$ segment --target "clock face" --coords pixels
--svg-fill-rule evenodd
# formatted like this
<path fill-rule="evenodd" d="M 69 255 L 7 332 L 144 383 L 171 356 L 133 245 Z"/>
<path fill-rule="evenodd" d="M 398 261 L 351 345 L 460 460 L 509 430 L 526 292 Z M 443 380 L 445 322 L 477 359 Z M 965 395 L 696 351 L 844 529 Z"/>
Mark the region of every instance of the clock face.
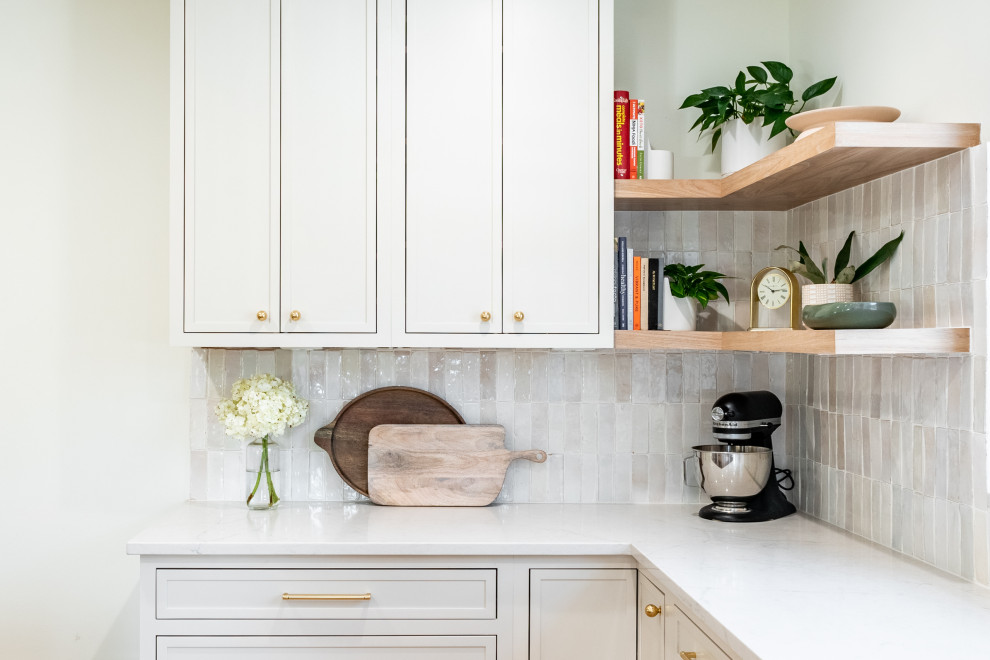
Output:
<path fill-rule="evenodd" d="M 758 286 L 757 292 L 760 303 L 765 307 L 769 309 L 775 309 L 779 308 L 785 304 L 791 295 L 790 282 L 782 273 L 775 271 L 771 271 L 763 277 Z"/>

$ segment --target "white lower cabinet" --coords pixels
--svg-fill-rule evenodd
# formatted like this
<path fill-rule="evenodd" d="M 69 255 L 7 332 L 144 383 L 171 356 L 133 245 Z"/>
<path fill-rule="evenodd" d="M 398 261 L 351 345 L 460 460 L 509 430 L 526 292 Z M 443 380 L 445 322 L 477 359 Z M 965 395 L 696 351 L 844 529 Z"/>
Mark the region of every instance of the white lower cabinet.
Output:
<path fill-rule="evenodd" d="M 637 570 L 633 569 L 547 569 L 531 571 L 530 586 L 530 611 L 529 616 L 530 660 L 572 660 L 576 658 L 608 658 L 612 660 L 636 660 L 636 613 Z"/>
<path fill-rule="evenodd" d="M 662 591 L 630 557 L 576 556 L 461 557 L 173 556 L 143 556 L 141 566 L 140 660 L 559 660 L 728 660 L 729 656 Z"/>
<path fill-rule="evenodd" d="M 665 656 L 666 660 L 730 660 L 730 656 L 725 653 L 689 618 L 676 606 L 668 606 L 664 612 L 666 633 Z"/>
<path fill-rule="evenodd" d="M 496 640 L 495 636 L 350 636 L 332 637 L 328 636 L 306 637 L 275 636 L 257 637 L 178 637 L 162 636 L 157 639 L 157 656 L 159 660 L 241 660 L 246 657 L 256 660 L 405 660 L 413 659 L 430 660 L 495 660 Z"/>
<path fill-rule="evenodd" d="M 639 577 L 638 610 L 638 660 L 661 660 L 664 656 L 665 601 L 663 592 L 646 578 L 641 573 Z"/>

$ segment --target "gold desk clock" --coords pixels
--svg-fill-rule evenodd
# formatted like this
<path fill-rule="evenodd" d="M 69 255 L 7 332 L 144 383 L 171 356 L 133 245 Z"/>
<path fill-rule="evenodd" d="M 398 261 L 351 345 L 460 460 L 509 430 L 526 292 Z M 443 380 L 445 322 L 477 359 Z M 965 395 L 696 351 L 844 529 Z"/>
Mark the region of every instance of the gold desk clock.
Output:
<path fill-rule="evenodd" d="M 801 309 L 801 289 L 794 273 L 785 268 L 771 266 L 763 269 L 754 276 L 751 286 L 751 325 L 750 330 L 802 330 Z M 790 328 L 764 328 L 758 327 L 759 305 L 769 310 L 777 310 L 786 304 L 790 304 Z"/>

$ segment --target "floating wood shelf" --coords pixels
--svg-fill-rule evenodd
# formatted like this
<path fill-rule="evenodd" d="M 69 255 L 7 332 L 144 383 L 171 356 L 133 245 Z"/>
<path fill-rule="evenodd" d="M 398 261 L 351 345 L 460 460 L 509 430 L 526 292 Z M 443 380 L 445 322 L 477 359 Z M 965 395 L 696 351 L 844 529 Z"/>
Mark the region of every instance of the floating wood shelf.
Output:
<path fill-rule="evenodd" d="M 615 349 L 693 350 L 722 350 L 819 354 L 914 354 L 965 353 L 970 350 L 970 328 L 925 328 L 919 329 L 846 330 L 781 330 L 714 332 L 705 331 L 689 332 L 667 331 L 615 331 Z"/>
<path fill-rule="evenodd" d="M 980 124 L 839 122 L 827 125 L 818 131 L 723 179 L 701 180 L 615 180 L 615 211 L 654 210 L 789 210 L 808 202 L 979 144 Z"/>

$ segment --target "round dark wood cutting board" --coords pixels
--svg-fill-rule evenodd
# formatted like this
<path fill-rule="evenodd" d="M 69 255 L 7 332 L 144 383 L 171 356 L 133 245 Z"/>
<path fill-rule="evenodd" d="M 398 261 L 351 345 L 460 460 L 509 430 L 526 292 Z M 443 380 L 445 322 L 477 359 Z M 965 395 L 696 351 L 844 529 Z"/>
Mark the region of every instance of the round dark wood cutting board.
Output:
<path fill-rule="evenodd" d="M 314 441 L 329 454 L 333 466 L 344 482 L 359 493 L 368 496 L 368 456 L 369 434 L 373 427 L 384 424 L 464 424 L 463 418 L 452 406 L 440 397 L 416 388 L 396 386 L 380 388 L 366 392 L 348 402 L 333 421 L 316 432 Z"/>

